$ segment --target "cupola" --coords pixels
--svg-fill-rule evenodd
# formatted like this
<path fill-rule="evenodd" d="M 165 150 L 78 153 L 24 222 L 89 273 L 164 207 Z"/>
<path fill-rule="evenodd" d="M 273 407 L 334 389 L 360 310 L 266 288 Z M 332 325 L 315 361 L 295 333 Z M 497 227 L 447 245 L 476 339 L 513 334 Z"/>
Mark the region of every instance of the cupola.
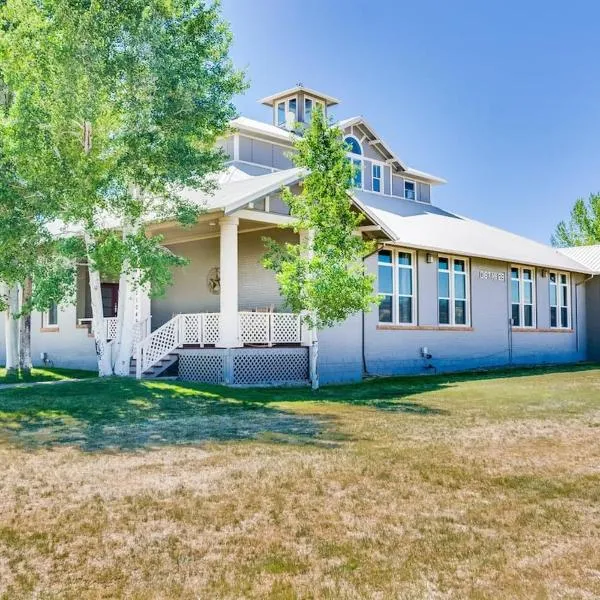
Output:
<path fill-rule="evenodd" d="M 301 129 L 309 124 L 314 110 L 317 106 L 321 106 L 326 116 L 329 107 L 339 104 L 337 99 L 321 92 L 305 87 L 300 82 L 295 87 L 282 91 L 261 99 L 259 102 L 272 108 L 274 125 L 290 131 Z"/>

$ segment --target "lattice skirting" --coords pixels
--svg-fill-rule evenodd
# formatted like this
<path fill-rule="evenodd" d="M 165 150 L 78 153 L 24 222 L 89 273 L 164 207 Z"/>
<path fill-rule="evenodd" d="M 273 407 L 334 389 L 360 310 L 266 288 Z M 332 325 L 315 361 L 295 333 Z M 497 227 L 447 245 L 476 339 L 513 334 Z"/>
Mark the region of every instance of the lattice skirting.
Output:
<path fill-rule="evenodd" d="M 214 350 L 187 352 L 180 352 L 179 359 L 179 378 L 186 381 L 197 381 L 214 384 L 221 384 L 225 382 L 226 350 Z"/>
<path fill-rule="evenodd" d="M 307 347 L 295 347 L 291 348 L 262 348 L 208 349 L 181 350 L 179 358 L 179 378 L 184 380 L 218 384 L 219 383 L 246 385 L 264 385 L 297 382 L 307 382 L 309 377 L 309 353 Z"/>

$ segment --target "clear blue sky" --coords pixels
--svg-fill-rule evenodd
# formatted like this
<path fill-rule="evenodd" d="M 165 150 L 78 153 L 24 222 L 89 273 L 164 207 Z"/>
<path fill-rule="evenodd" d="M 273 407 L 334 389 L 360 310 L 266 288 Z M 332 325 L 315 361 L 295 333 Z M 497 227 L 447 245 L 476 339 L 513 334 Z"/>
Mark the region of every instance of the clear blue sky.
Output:
<path fill-rule="evenodd" d="M 247 67 L 251 88 L 237 103 L 242 115 L 263 120 L 270 119 L 269 111 L 255 100 L 300 82 L 342 99 L 332 113 L 337 119 L 362 114 L 405 162 L 413 167 L 444 177 L 449 183 L 433 190 L 433 202 L 442 207 L 547 243 L 557 221 L 566 217 L 574 199 L 600 190 L 600 1 L 436 0 L 308 0 L 285 2 L 278 0 L 223 0 L 224 16 L 231 24 L 235 39 L 232 58 L 239 67 Z"/>

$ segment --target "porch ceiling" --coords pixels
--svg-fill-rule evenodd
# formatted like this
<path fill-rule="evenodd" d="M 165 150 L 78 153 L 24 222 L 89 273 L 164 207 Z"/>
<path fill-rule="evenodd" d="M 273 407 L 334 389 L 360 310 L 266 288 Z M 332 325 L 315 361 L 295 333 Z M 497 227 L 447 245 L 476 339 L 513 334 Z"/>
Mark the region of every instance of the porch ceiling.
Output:
<path fill-rule="evenodd" d="M 151 233 L 155 235 L 159 234 L 163 236 L 164 240 L 163 244 L 167 246 L 197 240 L 213 238 L 218 238 L 220 235 L 219 218 L 223 216 L 222 213 L 213 213 L 210 215 L 203 215 L 202 219 L 192 227 L 183 227 L 177 223 L 165 223 L 152 227 Z M 254 220 L 254 218 L 240 218 L 238 229 L 239 234 L 255 231 L 260 231 L 277 227 L 278 223 L 273 223 L 262 220 L 261 214 L 257 211 L 253 211 L 249 216 L 254 217 L 254 212 L 257 212 L 256 218 L 261 220 Z M 243 211 L 244 214 L 252 211 Z M 268 216 L 267 212 L 264 216 Z"/>

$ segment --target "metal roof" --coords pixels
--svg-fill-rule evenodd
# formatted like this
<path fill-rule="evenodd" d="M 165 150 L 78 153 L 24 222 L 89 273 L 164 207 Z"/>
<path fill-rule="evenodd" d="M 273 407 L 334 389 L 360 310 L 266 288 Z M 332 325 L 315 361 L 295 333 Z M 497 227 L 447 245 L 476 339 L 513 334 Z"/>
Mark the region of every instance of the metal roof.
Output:
<path fill-rule="evenodd" d="M 306 170 L 299 168 L 293 168 L 264 175 L 235 179 L 221 184 L 212 194 L 197 190 L 186 189 L 179 193 L 184 198 L 209 211 L 223 210 L 228 213 L 232 212 L 243 206 L 268 194 L 278 192 L 283 187 L 291 185 L 304 177 Z"/>
<path fill-rule="evenodd" d="M 570 258 L 582 264 L 595 273 L 600 273 L 600 244 L 596 245 L 591 245 L 575 247 L 559 248 L 558 250 Z"/>
<path fill-rule="evenodd" d="M 395 166 L 397 170 L 404 174 L 410 175 L 425 180 L 434 185 L 447 183 L 445 179 L 408 167 L 394 152 L 377 133 L 364 117 L 360 116 L 356 116 L 338 121 L 337 126 L 343 129 L 353 126 L 361 127 L 371 145 L 378 148 L 387 158 L 388 162 Z"/>
<path fill-rule="evenodd" d="M 352 193 L 358 207 L 379 224 L 393 243 L 407 247 L 467 256 L 492 259 L 507 262 L 542 267 L 554 268 L 575 272 L 586 273 L 591 270 L 551 247 L 500 229 L 443 210 L 433 205 L 354 189 Z"/>
<path fill-rule="evenodd" d="M 319 99 L 323 99 L 327 104 L 327 106 L 331 106 L 339 104 L 339 100 L 329 95 L 301 85 L 297 85 L 293 87 L 276 93 L 261 99 L 258 102 L 265 105 L 270 106 L 278 99 L 302 92 Z"/>

